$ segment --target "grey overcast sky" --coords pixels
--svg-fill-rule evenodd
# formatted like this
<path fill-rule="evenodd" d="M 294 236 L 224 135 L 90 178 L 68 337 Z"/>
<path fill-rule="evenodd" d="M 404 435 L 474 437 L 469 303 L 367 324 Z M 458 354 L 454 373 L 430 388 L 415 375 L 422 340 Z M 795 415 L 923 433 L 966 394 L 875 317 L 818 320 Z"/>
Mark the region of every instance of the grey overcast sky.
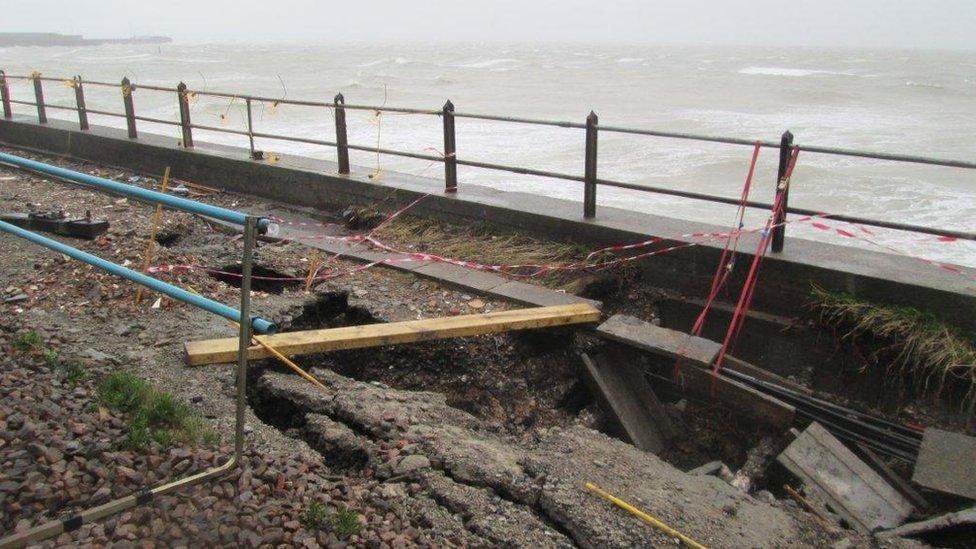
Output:
<path fill-rule="evenodd" d="M 99 38 L 161 33 L 181 42 L 212 42 L 451 41 L 672 43 L 773 45 L 976 50 L 976 0 L 493 0 L 345 0 L 341 1 L 279 0 L 251 1 L 225 0 L 0 0 L 0 31 L 52 31 Z"/>

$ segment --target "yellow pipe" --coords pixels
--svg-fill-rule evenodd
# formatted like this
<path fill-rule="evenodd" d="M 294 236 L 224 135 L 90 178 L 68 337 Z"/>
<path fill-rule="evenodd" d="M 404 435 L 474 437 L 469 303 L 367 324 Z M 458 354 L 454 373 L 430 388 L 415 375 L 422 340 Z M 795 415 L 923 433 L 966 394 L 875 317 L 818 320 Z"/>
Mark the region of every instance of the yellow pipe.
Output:
<path fill-rule="evenodd" d="M 687 546 L 696 549 L 707 549 L 707 547 L 699 543 L 680 532 L 670 527 L 656 518 L 603 490 L 591 482 L 585 482 L 584 487 L 594 493 L 635 516 L 644 522 L 670 536 L 678 539 Z"/>

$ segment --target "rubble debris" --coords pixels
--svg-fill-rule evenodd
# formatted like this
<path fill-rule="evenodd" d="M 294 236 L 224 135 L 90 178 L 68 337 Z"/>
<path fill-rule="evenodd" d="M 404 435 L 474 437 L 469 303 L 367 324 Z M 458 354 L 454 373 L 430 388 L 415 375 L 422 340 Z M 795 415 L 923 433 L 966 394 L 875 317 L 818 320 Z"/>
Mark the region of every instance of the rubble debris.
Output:
<path fill-rule="evenodd" d="M 865 463 L 844 446 L 822 426 L 814 422 L 805 430 L 777 458 L 780 463 L 804 482 L 812 494 L 822 499 L 850 525 L 863 532 L 871 532 L 880 528 L 891 528 L 900 524 L 914 511 L 911 503 L 887 483 Z"/>
<path fill-rule="evenodd" d="M 924 432 L 918 458 L 916 462 L 912 480 L 923 487 L 976 500 L 976 438 L 960 434 L 932 428 L 928 428 Z"/>
<path fill-rule="evenodd" d="M 8 213 L 0 215 L 0 219 L 4 221 L 28 230 L 48 232 L 54 234 L 91 240 L 106 232 L 110 226 L 106 220 L 96 221 L 92 219 L 90 211 L 86 211 L 86 216 L 78 218 L 69 218 L 67 213 L 63 209 L 58 211 L 21 213 Z"/>
<path fill-rule="evenodd" d="M 602 337 L 632 346 L 656 355 L 675 360 L 680 356 L 682 365 L 676 381 L 683 388 L 709 399 L 716 399 L 725 403 L 741 414 L 781 430 L 788 429 L 792 424 L 795 413 L 794 407 L 734 380 L 712 374 L 708 369 L 717 355 L 720 345 L 712 341 L 661 327 L 630 316 L 617 314 L 597 327 L 596 332 Z"/>
<path fill-rule="evenodd" d="M 747 452 L 747 457 L 746 461 L 743 465 L 733 476 L 729 483 L 747 493 L 750 492 L 753 485 L 757 479 L 761 477 L 766 468 L 769 461 L 778 450 L 778 446 L 773 438 L 769 437 L 765 437 L 754 447 Z"/>
<path fill-rule="evenodd" d="M 962 527 L 970 527 L 976 533 L 976 507 L 947 514 L 927 520 L 905 524 L 899 527 L 877 533 L 878 538 L 909 537 L 937 533 L 941 531 Z"/>
<path fill-rule="evenodd" d="M 689 475 L 707 475 L 716 476 L 730 484 L 733 478 L 733 474 L 727 465 L 723 461 L 717 460 L 705 464 L 689 471 L 688 472 Z"/>
<path fill-rule="evenodd" d="M 622 354 L 611 349 L 592 358 L 585 353 L 581 354 L 588 380 L 606 413 L 612 417 L 629 440 L 639 449 L 657 454 L 666 448 L 673 433 L 673 428 L 667 413 L 659 401 L 640 369 L 639 363 L 626 360 Z"/>
<path fill-rule="evenodd" d="M 858 443 L 857 448 L 862 457 L 864 457 L 867 463 L 887 480 L 896 489 L 911 501 L 922 514 L 928 514 L 932 508 L 930 503 L 908 482 L 888 466 L 888 464 L 866 445 L 862 443 Z"/>

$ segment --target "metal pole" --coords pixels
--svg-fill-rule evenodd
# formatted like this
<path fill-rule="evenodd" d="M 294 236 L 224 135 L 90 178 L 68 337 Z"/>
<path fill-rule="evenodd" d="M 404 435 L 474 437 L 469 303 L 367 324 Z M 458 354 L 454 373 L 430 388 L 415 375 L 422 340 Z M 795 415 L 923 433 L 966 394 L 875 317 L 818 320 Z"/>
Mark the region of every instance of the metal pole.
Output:
<path fill-rule="evenodd" d="M 250 98 L 246 98 L 246 105 L 247 123 L 249 143 L 250 158 L 255 160 L 254 134 L 253 130 L 252 107 L 252 103 Z"/>
<path fill-rule="evenodd" d="M 244 435 L 244 407 L 246 392 L 246 385 L 248 358 L 248 349 L 251 341 L 250 298 L 253 252 L 256 236 L 256 219 L 248 215 L 245 221 L 244 228 L 244 246 L 242 262 L 242 279 L 240 299 L 239 341 L 238 360 L 235 441 L 235 460 L 240 462 L 242 458 Z"/>
<path fill-rule="evenodd" d="M 145 201 L 162 204 L 168 207 L 221 220 L 238 225 L 243 225 L 247 216 L 243 213 L 211 205 L 110 180 L 5 153 L 0 152 L 0 162 L 18 167 L 35 171 L 77 183 L 94 186 L 107 191 L 121 194 Z M 265 231 L 271 222 L 265 218 L 259 218 L 257 225 L 259 231 Z"/>
<path fill-rule="evenodd" d="M 132 94 L 133 89 L 131 83 L 127 77 L 123 77 L 121 84 L 121 92 L 123 100 L 127 125 L 128 135 L 129 138 L 137 138 L 136 124 Z"/>
<path fill-rule="evenodd" d="M 85 131 L 90 129 L 85 100 L 82 79 L 80 75 L 76 75 L 73 80 L 73 85 L 75 92 L 76 103 L 80 129 Z"/>
<path fill-rule="evenodd" d="M 0 231 L 9 233 L 96 267 L 110 273 L 150 288 L 176 300 L 189 304 L 230 320 L 239 321 L 241 313 L 233 308 L 140 273 L 54 240 L 0 220 Z M 253 325 L 255 330 L 264 333 L 274 333 L 277 329 L 276 324 L 256 316 L 245 324 Z"/>
<path fill-rule="evenodd" d="M 237 320 L 240 327 L 240 343 L 238 357 L 234 453 L 224 464 L 193 475 L 132 494 L 80 512 L 64 519 L 46 522 L 28 530 L 0 539 L 0 547 L 19 548 L 74 530 L 103 518 L 140 505 L 149 505 L 154 498 L 204 481 L 225 474 L 242 463 L 244 436 L 244 419 L 246 388 L 247 354 L 251 336 L 249 319 L 251 275 L 257 218 L 247 216 L 244 225 L 244 254 L 242 260 L 244 276 L 241 289 L 241 313 Z"/>
<path fill-rule="evenodd" d="M 442 111 L 443 122 L 444 144 L 445 184 L 445 192 L 450 193 L 456 193 L 458 184 L 457 179 L 457 169 L 456 146 L 454 106 L 449 99 L 445 104 Z"/>
<path fill-rule="evenodd" d="M 42 82 L 40 73 L 34 73 L 32 77 L 35 94 L 38 117 L 39 123 L 43 124 L 47 123 L 46 111 L 43 93 Z"/>
<path fill-rule="evenodd" d="M 334 112 L 336 131 L 337 154 L 338 170 L 339 174 L 350 174 L 349 155 L 346 121 L 344 103 L 344 96 L 340 93 L 334 97 Z"/>
<path fill-rule="evenodd" d="M 177 91 L 179 108 L 182 137 L 182 143 L 184 148 L 193 148 L 192 129 L 187 91 L 187 87 L 184 82 L 180 82 L 177 87 Z"/>
<path fill-rule="evenodd" d="M 0 70 L 0 101 L 2 101 L 3 113 L 4 118 L 8 119 L 12 118 L 12 114 L 9 91 L 6 75 L 4 71 Z"/>
<path fill-rule="evenodd" d="M 781 206 L 774 219 L 774 225 L 772 239 L 771 251 L 775 253 L 783 252 L 786 228 L 784 222 L 786 218 L 786 211 L 788 207 L 788 201 L 789 185 L 785 178 L 791 154 L 794 136 L 788 129 L 781 137 L 777 180 L 775 193 L 777 199 L 782 195 L 780 207 Z M 778 201 L 774 199 L 774 205 Z"/>
<path fill-rule="evenodd" d="M 598 117 L 592 110 L 586 119 L 585 155 L 584 178 L 584 219 L 591 219 L 595 217 L 596 205 L 597 180 L 598 136 Z"/>

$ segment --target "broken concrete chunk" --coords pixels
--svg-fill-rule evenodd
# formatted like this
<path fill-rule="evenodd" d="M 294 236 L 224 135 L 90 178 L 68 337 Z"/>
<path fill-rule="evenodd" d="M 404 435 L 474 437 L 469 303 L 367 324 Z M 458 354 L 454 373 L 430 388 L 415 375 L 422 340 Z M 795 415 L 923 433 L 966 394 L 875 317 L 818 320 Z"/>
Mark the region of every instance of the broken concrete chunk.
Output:
<path fill-rule="evenodd" d="M 976 500 L 976 438 L 960 434 L 929 428 L 924 433 L 912 480 L 923 487 Z"/>
<path fill-rule="evenodd" d="M 967 525 L 976 526 L 976 507 L 961 511 L 947 514 L 927 520 L 911 523 L 889 530 L 879 533 L 878 537 L 886 538 L 897 537 L 909 537 L 923 534 L 934 533 L 951 528 Z"/>
<path fill-rule="evenodd" d="M 401 459 L 394 470 L 394 475 L 403 475 L 417 470 L 429 468 L 431 464 L 429 459 L 423 455 L 416 454 L 414 455 L 408 455 Z"/>
<path fill-rule="evenodd" d="M 852 526 L 864 532 L 871 532 L 878 529 L 896 527 L 913 511 L 912 504 L 819 424 L 814 422 L 776 459 L 792 473 L 801 479 L 811 491 L 827 503 Z"/>
<path fill-rule="evenodd" d="M 595 329 L 601 336 L 657 354 L 672 358 L 679 357 L 711 366 L 722 347 L 718 343 L 682 332 L 660 327 L 628 315 L 615 314 Z"/>
<path fill-rule="evenodd" d="M 667 412 L 658 400 L 651 387 L 644 377 L 639 363 L 621 354 L 609 351 L 591 358 L 585 353 L 581 355 L 590 384 L 598 398 L 604 411 L 608 413 L 637 448 L 657 454 L 668 447 L 668 439 L 672 437 L 672 427 Z"/>

